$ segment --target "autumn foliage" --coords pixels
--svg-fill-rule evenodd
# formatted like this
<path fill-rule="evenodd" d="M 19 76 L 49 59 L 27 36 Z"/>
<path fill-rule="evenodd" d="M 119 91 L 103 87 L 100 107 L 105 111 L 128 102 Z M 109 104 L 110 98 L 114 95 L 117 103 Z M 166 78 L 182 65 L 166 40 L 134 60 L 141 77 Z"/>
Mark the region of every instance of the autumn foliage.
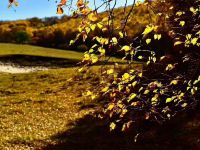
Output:
<path fill-rule="evenodd" d="M 156 21 L 150 22 L 144 29 L 141 35 L 131 40 L 125 40 L 129 39 L 127 34 L 126 25 L 130 22 L 129 18 L 135 7 L 140 7 L 140 3 L 135 4 L 129 11 L 124 13 L 125 18 L 122 18 L 122 24 L 118 25 L 115 24 L 114 19 L 115 15 L 111 8 L 107 17 L 101 18 L 91 10 L 87 16 L 83 16 L 82 24 L 79 28 L 79 34 L 77 35 L 77 39 L 82 37 L 84 42 L 87 39 L 89 34 L 97 28 L 101 30 L 104 36 L 94 36 L 93 40 L 98 41 L 85 54 L 82 63 L 85 66 L 97 63 L 100 59 L 105 59 L 107 53 L 124 53 L 124 57 L 121 59 L 126 59 L 128 63 L 128 68 L 120 72 L 117 65 L 112 68 L 103 72 L 102 77 L 102 90 L 98 92 L 94 92 L 91 96 L 98 94 L 102 95 L 107 103 L 101 117 L 109 118 L 110 122 L 110 129 L 113 130 L 119 128 L 123 131 L 127 130 L 132 125 L 146 121 L 162 123 L 170 119 L 181 112 L 197 108 L 199 105 L 199 97 L 200 73 L 198 68 L 200 64 L 199 55 L 199 27 L 198 22 L 199 14 L 199 0 L 194 0 L 189 2 L 185 0 L 180 1 L 174 0 L 170 1 L 160 1 L 150 2 L 146 1 L 143 5 L 147 5 L 150 17 L 152 12 L 158 16 Z M 163 33 L 167 34 L 173 45 L 167 55 L 159 57 L 153 48 L 152 43 L 159 42 L 164 37 Z M 146 61 L 143 70 L 138 69 L 130 66 L 132 65 L 136 56 L 140 59 Z M 157 9 L 159 5 L 163 6 L 163 8 Z M 139 56 L 139 52 L 143 52 Z M 80 71 L 84 70 L 84 66 Z"/>
<path fill-rule="evenodd" d="M 81 63 L 82 67 L 78 70 L 82 72 L 90 66 L 95 64 L 99 61 L 108 59 L 107 54 L 123 55 L 122 59 L 127 61 L 127 65 L 126 69 L 120 69 L 119 65 L 115 64 L 110 70 L 105 68 L 102 74 L 102 80 L 99 90 L 92 91 L 87 95 L 93 98 L 98 96 L 102 97 L 106 104 L 100 117 L 107 118 L 110 122 L 110 130 L 119 129 L 126 131 L 132 125 L 145 121 L 162 123 L 170 119 L 179 113 L 185 111 L 199 107 L 200 93 L 200 73 L 199 69 L 200 65 L 200 54 L 199 50 L 200 42 L 200 28 L 199 24 L 200 10 L 200 0 L 171 0 L 161 1 L 163 0 L 147 1 L 143 3 L 134 3 L 129 7 L 125 4 L 122 10 L 122 14 L 117 23 L 115 19 L 118 14 L 114 11 L 115 5 L 115 1 L 102 1 L 101 7 L 106 6 L 107 15 L 99 15 L 98 8 L 94 10 L 89 7 L 88 2 L 82 0 L 78 0 L 76 4 L 77 9 L 71 14 L 75 17 L 81 19 L 81 23 L 78 27 L 78 32 L 73 40 L 70 41 L 70 45 L 72 45 L 81 39 L 84 43 L 89 39 L 91 44 L 88 48 Z M 143 7 L 148 15 L 148 24 L 142 24 L 141 33 L 131 37 L 129 26 L 133 20 L 135 12 L 139 10 L 138 7 Z M 164 50 L 163 56 L 159 56 L 156 49 L 160 43 L 165 43 L 169 42 L 170 47 L 165 47 L 161 44 L 159 48 L 164 49 L 170 48 L 169 51 Z M 60 14 L 64 13 L 64 7 L 68 2 L 65 0 L 61 0 L 58 6 L 57 13 Z M 135 58 L 145 62 L 143 69 L 133 68 Z M 136 25 L 140 27 L 140 22 Z M 96 32 L 101 34 L 94 34 Z"/>

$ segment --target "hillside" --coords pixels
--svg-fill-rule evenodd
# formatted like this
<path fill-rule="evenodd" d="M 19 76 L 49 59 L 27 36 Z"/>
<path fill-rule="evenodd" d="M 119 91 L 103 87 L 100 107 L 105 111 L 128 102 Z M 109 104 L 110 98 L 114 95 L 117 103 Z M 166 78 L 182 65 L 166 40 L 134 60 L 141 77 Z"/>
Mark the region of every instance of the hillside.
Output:
<path fill-rule="evenodd" d="M 65 49 L 72 49 L 81 51 L 85 51 L 89 45 L 87 42 L 83 44 L 80 40 L 75 46 L 69 46 L 69 41 L 75 37 L 77 32 L 77 24 L 80 24 L 80 19 L 67 16 L 63 15 L 59 20 L 57 17 L 45 18 L 41 19 L 37 18 L 31 18 L 26 20 L 22 20 L 6 22 L 0 22 L 0 42 L 24 43 L 26 43 L 43 46 L 48 47 L 53 47 Z M 142 32 L 145 26 L 150 22 L 147 7 L 142 5 L 139 7 L 135 8 L 131 15 L 129 22 L 126 27 L 127 33 L 133 37 L 137 35 Z M 114 16 L 115 18 L 114 23 L 116 27 L 120 27 L 122 18 L 124 15 L 124 8 L 116 8 L 114 11 Z M 105 12 L 99 14 L 99 18 L 104 18 L 107 14 Z M 155 15 L 152 15 L 151 21 L 156 21 Z M 129 6 L 126 10 L 126 15 L 132 7 Z"/>

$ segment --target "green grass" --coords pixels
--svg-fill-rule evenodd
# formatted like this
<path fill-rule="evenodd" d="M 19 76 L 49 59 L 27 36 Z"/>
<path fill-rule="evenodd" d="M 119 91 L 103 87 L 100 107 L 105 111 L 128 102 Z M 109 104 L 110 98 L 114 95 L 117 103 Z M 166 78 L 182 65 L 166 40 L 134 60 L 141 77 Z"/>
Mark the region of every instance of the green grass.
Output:
<path fill-rule="evenodd" d="M 68 50 L 60 50 L 51 48 L 47 48 L 35 46 L 28 45 L 10 44 L 1 43 L 0 46 L 0 56 L 13 55 L 21 55 L 38 56 L 50 57 L 59 58 L 74 59 L 81 60 L 83 57 L 83 53 L 79 52 L 72 51 Z"/>
<path fill-rule="evenodd" d="M 16 55 L 33 56 L 40 56 L 50 58 L 63 58 L 70 62 L 76 63 L 74 62 L 80 62 L 83 58 L 83 53 L 70 50 L 62 50 L 51 48 L 47 48 L 36 46 L 28 45 L 24 45 L 7 43 L 0 43 L 0 57 Z M 123 60 L 117 58 L 111 57 L 109 61 L 110 62 L 115 62 L 122 63 L 125 61 L 121 61 Z"/>

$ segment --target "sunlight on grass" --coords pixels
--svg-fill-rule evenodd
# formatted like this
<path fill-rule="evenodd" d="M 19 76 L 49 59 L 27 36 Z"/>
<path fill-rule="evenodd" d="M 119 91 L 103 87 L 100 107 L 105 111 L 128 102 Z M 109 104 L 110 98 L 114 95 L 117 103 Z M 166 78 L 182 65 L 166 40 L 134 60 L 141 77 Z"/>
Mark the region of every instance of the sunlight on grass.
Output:
<path fill-rule="evenodd" d="M 74 59 L 81 60 L 83 57 L 83 53 L 67 50 L 61 50 L 50 48 L 45 48 L 37 46 L 26 45 L 8 44 L 2 44 L 1 42 L 0 47 L 0 56 L 11 55 L 24 55 L 41 56 L 50 57 L 59 58 Z"/>

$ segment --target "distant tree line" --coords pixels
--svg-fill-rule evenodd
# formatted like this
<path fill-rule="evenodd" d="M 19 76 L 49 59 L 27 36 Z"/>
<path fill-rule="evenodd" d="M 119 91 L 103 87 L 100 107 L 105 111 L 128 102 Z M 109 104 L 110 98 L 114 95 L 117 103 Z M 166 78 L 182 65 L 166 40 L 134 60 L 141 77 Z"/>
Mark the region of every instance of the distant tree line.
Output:
<path fill-rule="evenodd" d="M 91 39 L 96 36 L 101 36 L 105 37 L 110 36 L 108 32 L 95 29 L 84 43 L 81 39 L 76 41 L 76 43 L 71 46 L 69 45 L 70 41 L 75 38 L 78 32 L 77 28 L 77 24 L 79 24 L 80 19 L 70 17 L 65 15 L 61 17 L 48 17 L 40 19 L 36 17 L 24 20 L 12 21 L 8 21 L 0 22 L 0 42 L 16 43 L 23 44 L 29 44 L 47 47 L 50 47 L 64 49 L 70 49 L 80 51 L 85 51 L 94 44 L 94 40 Z M 123 42 L 131 40 L 135 37 L 141 34 L 147 24 L 149 24 L 149 15 L 146 6 L 142 5 L 138 8 L 134 8 L 134 16 L 132 13 L 131 19 L 128 23 L 126 27 L 128 37 L 132 37 Z M 115 25 L 120 27 L 121 22 L 119 21 L 123 18 L 124 10 L 121 8 L 116 8 L 114 12 L 115 14 Z M 166 46 L 170 44 L 165 44 L 168 39 L 161 38 L 164 41 L 159 41 L 159 43 L 155 43 L 156 48 L 151 49 L 158 49 L 158 45 L 162 46 L 164 43 Z M 101 13 L 100 16 L 102 18 L 106 16 L 106 13 Z M 156 17 L 155 15 L 151 18 L 156 21 Z M 128 7 L 127 10 L 131 8 L 132 7 Z M 118 35 L 116 32 L 116 38 Z M 164 53 L 161 51 L 160 49 L 161 53 Z"/>

